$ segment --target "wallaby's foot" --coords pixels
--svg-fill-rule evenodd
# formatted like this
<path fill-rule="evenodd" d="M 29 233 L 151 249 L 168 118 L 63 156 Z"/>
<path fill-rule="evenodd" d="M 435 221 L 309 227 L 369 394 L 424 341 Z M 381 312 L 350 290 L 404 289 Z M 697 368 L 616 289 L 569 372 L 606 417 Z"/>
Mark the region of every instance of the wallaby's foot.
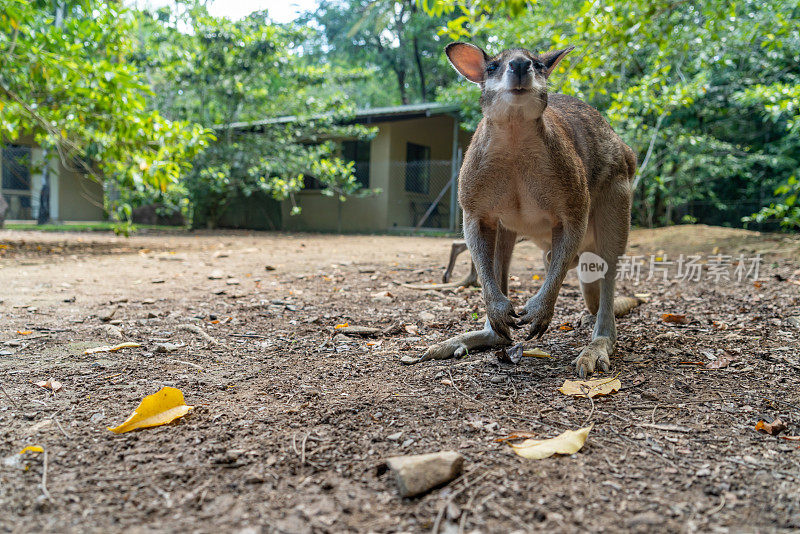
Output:
<path fill-rule="evenodd" d="M 487 302 L 487 319 L 492 330 L 510 342 L 511 338 L 511 334 L 510 329 L 518 329 L 517 320 L 519 317 L 515 311 L 513 305 L 507 298 L 503 297 L 502 299 L 498 299 L 491 302 Z"/>
<path fill-rule="evenodd" d="M 414 359 L 409 358 L 401 360 L 402 363 L 409 364 L 417 363 L 430 360 L 439 360 L 465 356 L 469 351 L 511 345 L 511 341 L 497 334 L 487 325 L 483 330 L 470 331 L 453 337 L 449 339 L 431 346 L 426 351 L 420 358 Z"/>
<path fill-rule="evenodd" d="M 576 371 L 579 377 L 584 378 L 598 369 L 607 372 L 610 367 L 610 354 L 613 353 L 614 345 L 613 341 L 607 337 L 597 337 L 590 342 L 573 362 L 576 367 Z"/>
<path fill-rule="evenodd" d="M 552 306 L 545 305 L 539 300 L 533 297 L 526 304 L 518 322 L 519 325 L 531 324 L 526 340 L 529 340 L 535 337 L 540 338 L 546 331 L 552 319 L 554 311 Z"/>

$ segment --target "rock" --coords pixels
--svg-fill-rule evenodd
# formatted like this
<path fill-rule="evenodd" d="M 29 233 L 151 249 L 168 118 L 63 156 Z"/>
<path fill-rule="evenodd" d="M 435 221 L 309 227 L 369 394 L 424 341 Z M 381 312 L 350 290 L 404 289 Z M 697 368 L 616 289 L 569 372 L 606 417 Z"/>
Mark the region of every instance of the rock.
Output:
<path fill-rule="evenodd" d="M 796 329 L 800 329 L 800 315 L 798 316 L 793 316 L 786 319 L 786 321 L 787 325 Z"/>
<path fill-rule="evenodd" d="M 436 487 L 450 482 L 461 473 L 464 462 L 464 457 L 456 451 L 444 451 L 435 453 L 409 456 L 401 456 L 388 458 L 386 463 L 395 475 L 397 486 L 402 497 L 411 497 L 423 494 Z"/>
<path fill-rule="evenodd" d="M 118 309 L 118 306 L 116 306 L 111 309 L 100 315 L 99 317 L 102 322 L 108 322 L 112 320 Z"/>
<path fill-rule="evenodd" d="M 224 276 L 223 272 L 220 270 L 213 270 L 208 276 L 209 279 L 214 280 L 222 279 Z"/>
<path fill-rule="evenodd" d="M 102 325 L 101 330 L 107 335 L 119 339 L 123 339 L 123 332 L 119 327 L 114 325 L 109 324 L 107 325 Z"/>
<path fill-rule="evenodd" d="M 431 322 L 435 320 L 436 316 L 432 313 L 427 311 L 423 311 L 418 314 L 419 319 L 425 322 Z"/>
<path fill-rule="evenodd" d="M 392 441 L 398 441 L 402 435 L 402 430 L 398 432 L 394 433 L 387 436 L 386 439 Z"/>
<path fill-rule="evenodd" d="M 231 278 L 226 281 L 226 285 L 230 285 L 231 286 L 240 284 L 240 282 L 239 280 L 234 278 Z"/>

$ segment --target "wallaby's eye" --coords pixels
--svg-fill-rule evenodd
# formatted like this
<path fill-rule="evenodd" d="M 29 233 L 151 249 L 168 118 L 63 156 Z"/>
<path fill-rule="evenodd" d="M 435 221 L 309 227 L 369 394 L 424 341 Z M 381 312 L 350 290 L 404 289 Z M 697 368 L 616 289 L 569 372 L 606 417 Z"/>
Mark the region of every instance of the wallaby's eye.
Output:
<path fill-rule="evenodd" d="M 498 69 L 499 65 L 497 62 L 491 62 L 487 67 L 487 71 L 488 73 L 492 73 L 496 71 Z"/>
<path fill-rule="evenodd" d="M 533 66 L 535 70 L 544 70 L 544 64 L 539 61 L 534 61 Z"/>

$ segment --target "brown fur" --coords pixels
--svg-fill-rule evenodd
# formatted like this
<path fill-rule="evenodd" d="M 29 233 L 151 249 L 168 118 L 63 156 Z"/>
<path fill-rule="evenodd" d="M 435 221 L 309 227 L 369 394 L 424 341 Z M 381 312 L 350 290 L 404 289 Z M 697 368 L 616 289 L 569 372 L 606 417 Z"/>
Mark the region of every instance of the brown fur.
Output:
<path fill-rule="evenodd" d="M 448 56 L 456 69 L 482 88 L 481 103 L 484 114 L 467 151 L 459 178 L 459 200 L 464 212 L 465 236 L 482 282 L 487 309 L 487 324 L 482 331 L 469 332 L 429 348 L 422 360 L 460 355 L 473 348 L 510 344 L 510 329 L 531 324 L 528 338 L 543 335 L 552 317 L 556 298 L 567 269 L 576 265 L 579 253 L 587 250 L 598 254 L 610 265 L 605 280 L 581 285 L 588 310 L 598 316 L 592 341 L 575 360 L 580 375 L 591 373 L 597 365 L 607 369 L 616 338 L 613 308 L 614 279 L 617 257 L 624 253 L 629 227 L 631 193 L 630 184 L 636 168 L 636 156 L 595 109 L 573 97 L 547 93 L 546 82 L 556 65 L 572 48 L 539 55 L 525 49 L 511 49 L 491 58 L 475 46 L 456 42 L 447 47 Z M 507 278 L 512 251 L 518 235 L 528 237 L 544 250 L 548 271 L 544 283 L 518 316 L 507 296 Z"/>

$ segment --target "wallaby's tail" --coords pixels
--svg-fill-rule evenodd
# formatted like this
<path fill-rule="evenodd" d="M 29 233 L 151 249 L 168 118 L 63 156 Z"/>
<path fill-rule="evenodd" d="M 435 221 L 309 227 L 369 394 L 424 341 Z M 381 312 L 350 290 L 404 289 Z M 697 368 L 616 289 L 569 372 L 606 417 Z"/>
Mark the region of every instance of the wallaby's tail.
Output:
<path fill-rule="evenodd" d="M 431 290 L 454 289 L 461 287 L 479 287 L 477 276 L 473 276 L 471 272 L 469 275 L 459 282 L 455 282 L 439 284 L 415 284 L 401 283 L 400 285 L 407 288 L 419 290 Z"/>
<path fill-rule="evenodd" d="M 624 316 L 640 304 L 646 301 L 642 298 L 636 297 L 621 296 L 615 298 L 613 308 L 615 316 L 619 317 Z"/>

